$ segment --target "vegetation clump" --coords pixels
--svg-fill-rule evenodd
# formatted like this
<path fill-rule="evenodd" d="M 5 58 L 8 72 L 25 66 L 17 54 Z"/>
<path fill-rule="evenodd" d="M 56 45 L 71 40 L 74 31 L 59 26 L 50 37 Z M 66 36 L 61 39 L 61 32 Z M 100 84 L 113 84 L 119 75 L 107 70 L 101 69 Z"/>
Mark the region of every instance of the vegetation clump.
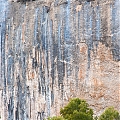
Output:
<path fill-rule="evenodd" d="M 57 117 L 55 116 L 51 118 L 48 118 L 48 120 L 65 120 L 63 117 L 59 116 Z"/>
<path fill-rule="evenodd" d="M 98 120 L 120 120 L 120 117 L 119 112 L 112 107 L 110 107 L 106 109 L 99 118 Z"/>
<path fill-rule="evenodd" d="M 84 100 L 82 100 L 78 98 L 75 98 L 71 100 L 65 107 L 60 109 L 60 114 L 61 116 L 56 117 L 48 118 L 48 120 L 120 120 L 120 116 L 119 112 L 112 107 L 107 108 L 99 117 L 97 115 L 94 119 L 93 114 L 93 110 L 90 108 L 88 103 Z"/>
<path fill-rule="evenodd" d="M 69 105 L 67 105 L 63 108 L 61 108 L 60 112 L 61 116 L 64 116 L 62 117 L 68 120 L 93 120 L 93 110 L 90 108 L 89 107 L 88 102 L 87 104 L 85 100 L 81 100 L 78 98 L 74 98 L 76 99 L 72 99 L 68 104 Z"/>

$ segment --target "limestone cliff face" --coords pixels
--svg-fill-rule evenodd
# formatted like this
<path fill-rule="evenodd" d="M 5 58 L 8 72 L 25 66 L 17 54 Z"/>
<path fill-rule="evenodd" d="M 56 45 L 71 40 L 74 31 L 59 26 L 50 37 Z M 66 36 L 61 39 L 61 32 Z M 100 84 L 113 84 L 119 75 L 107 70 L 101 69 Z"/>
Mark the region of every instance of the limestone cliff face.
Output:
<path fill-rule="evenodd" d="M 25 4 L 14 2 L 9 2 L 2 0 L 0 0 L 0 11 L 2 17 L 0 19 L 0 49 L 1 47 L 0 55 L 1 69 L 0 67 L 1 75 L 0 101 L 1 107 L 1 114 L 2 120 L 41 120 L 49 116 L 58 115 L 60 108 L 67 104 L 70 99 L 74 97 L 78 97 L 86 100 L 95 111 L 95 114 L 99 115 L 107 106 L 114 106 L 116 109 L 120 110 L 120 72 L 119 68 L 120 62 L 120 0 L 97 0 L 90 2 L 82 1 L 82 5 L 74 0 L 63 1 L 55 0 L 51 1 L 51 0 L 28 2 Z"/>

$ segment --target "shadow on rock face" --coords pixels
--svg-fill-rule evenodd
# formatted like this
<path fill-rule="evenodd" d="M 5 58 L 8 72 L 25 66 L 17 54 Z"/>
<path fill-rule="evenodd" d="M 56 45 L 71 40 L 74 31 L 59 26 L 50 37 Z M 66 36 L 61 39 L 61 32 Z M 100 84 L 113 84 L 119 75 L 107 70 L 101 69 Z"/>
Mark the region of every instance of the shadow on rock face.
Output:
<path fill-rule="evenodd" d="M 23 3 L 32 1 L 36 1 L 34 0 L 9 0 L 7 1 L 14 2 L 19 2 Z"/>

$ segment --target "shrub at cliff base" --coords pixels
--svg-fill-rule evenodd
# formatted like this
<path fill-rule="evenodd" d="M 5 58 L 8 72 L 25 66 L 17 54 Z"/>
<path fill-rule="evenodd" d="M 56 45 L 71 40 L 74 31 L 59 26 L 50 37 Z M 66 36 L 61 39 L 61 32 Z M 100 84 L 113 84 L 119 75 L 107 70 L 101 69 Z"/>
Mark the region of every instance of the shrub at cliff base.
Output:
<path fill-rule="evenodd" d="M 98 120 L 120 120 L 120 117 L 119 112 L 112 107 L 110 107 L 106 109 L 99 118 Z"/>
<path fill-rule="evenodd" d="M 93 110 L 90 108 L 89 107 L 88 102 L 87 104 L 85 100 L 80 100 L 79 98 L 75 98 L 71 100 L 68 104 L 69 105 L 67 105 L 63 108 L 61 108 L 60 113 L 62 117 L 68 120 L 93 120 Z"/>
<path fill-rule="evenodd" d="M 63 117 L 59 116 L 57 117 L 48 118 L 48 120 L 65 120 Z"/>
<path fill-rule="evenodd" d="M 107 108 L 99 117 L 95 116 L 97 117 L 93 118 L 93 110 L 90 108 L 89 107 L 88 102 L 87 104 L 85 100 L 80 100 L 79 98 L 75 98 L 73 99 L 63 108 L 61 108 L 60 112 L 61 116 L 57 117 L 48 118 L 48 120 L 120 120 L 120 116 L 119 112 L 112 107 Z"/>
<path fill-rule="evenodd" d="M 61 116 L 57 117 L 48 118 L 48 120 L 93 120 L 93 111 L 90 107 L 89 109 L 89 106 L 86 102 L 85 100 L 80 100 L 79 98 L 75 98 L 71 100 L 68 104 L 69 105 L 67 105 L 63 108 L 61 108 L 60 112 Z"/>

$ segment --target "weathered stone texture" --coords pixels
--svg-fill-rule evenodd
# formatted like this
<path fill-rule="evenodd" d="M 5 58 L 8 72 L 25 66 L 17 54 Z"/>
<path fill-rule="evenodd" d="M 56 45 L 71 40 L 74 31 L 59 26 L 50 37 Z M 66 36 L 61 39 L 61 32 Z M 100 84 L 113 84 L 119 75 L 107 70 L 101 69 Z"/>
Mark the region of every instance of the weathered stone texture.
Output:
<path fill-rule="evenodd" d="M 94 110 L 97 115 L 101 114 L 106 107 L 113 106 L 120 111 L 120 68 L 120 9 L 120 0 L 97 0 L 90 2 L 82 1 L 82 4 L 74 0 L 62 1 L 56 0 L 28 2 L 25 4 L 14 2 L 4 2 L 1 0 L 3 4 L 8 6 L 5 8 L 0 8 L 0 12 L 5 9 L 7 13 L 3 15 L 4 20 L 0 19 L 0 40 L 1 38 L 0 47 L 1 49 L 0 54 L 1 58 L 0 59 L 1 65 L 0 69 L 1 73 L 1 82 L 0 99 L 1 113 L 2 120 L 41 120 L 49 116 L 58 115 L 60 108 L 67 104 L 70 99 L 74 97 L 78 97 L 86 100 Z"/>

